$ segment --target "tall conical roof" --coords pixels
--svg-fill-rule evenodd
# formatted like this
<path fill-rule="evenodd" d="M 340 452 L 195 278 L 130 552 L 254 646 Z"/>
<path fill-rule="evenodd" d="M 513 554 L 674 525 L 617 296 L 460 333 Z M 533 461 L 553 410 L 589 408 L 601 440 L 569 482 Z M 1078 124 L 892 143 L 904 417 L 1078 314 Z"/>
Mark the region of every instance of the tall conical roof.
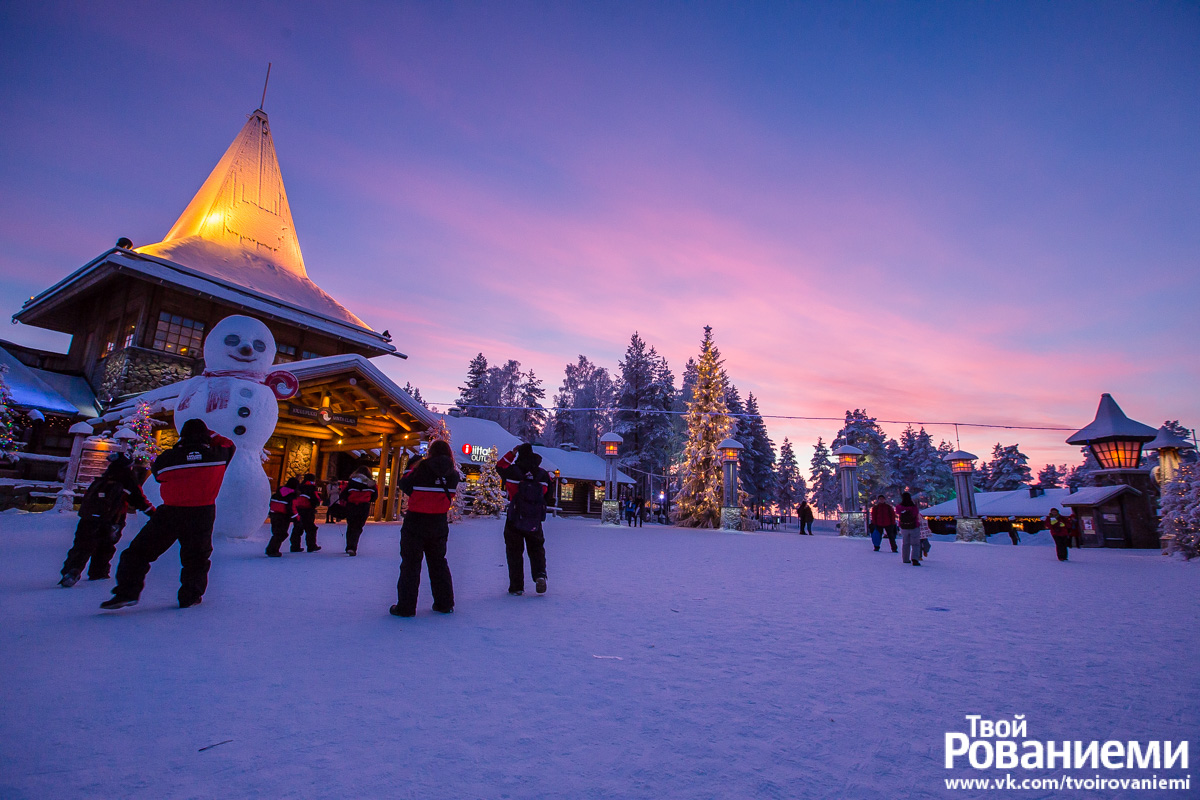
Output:
<path fill-rule="evenodd" d="M 135 248 L 138 253 L 165 259 L 369 330 L 369 326 L 314 284 L 308 276 L 296 233 L 266 113 L 260 109 L 255 110 L 162 242 Z"/>
<path fill-rule="evenodd" d="M 1157 432 L 1154 428 L 1128 418 L 1109 393 L 1103 393 L 1101 398 L 1095 418 L 1092 423 L 1074 434 L 1066 440 L 1068 444 L 1081 445 L 1113 439 L 1128 439 L 1149 442 L 1156 438 Z"/>

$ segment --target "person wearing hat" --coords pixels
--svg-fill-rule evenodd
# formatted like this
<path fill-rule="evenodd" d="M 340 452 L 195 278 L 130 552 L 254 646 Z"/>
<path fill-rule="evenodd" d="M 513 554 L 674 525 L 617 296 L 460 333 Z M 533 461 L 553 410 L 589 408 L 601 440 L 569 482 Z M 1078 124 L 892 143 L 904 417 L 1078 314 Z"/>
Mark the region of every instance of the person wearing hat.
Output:
<path fill-rule="evenodd" d="M 400 617 L 412 617 L 416 615 L 422 560 L 426 563 L 434 602 L 432 610 L 444 614 L 454 613 L 454 596 L 451 572 L 446 557 L 449 529 L 447 515 L 454 502 L 456 488 L 460 479 L 450 447 L 445 441 L 436 440 L 430 443 L 426 456 L 415 460 L 398 483 L 398 489 L 410 497 L 400 534 L 401 563 L 397 587 L 398 602 L 390 607 L 390 614 Z"/>
<path fill-rule="evenodd" d="M 378 497 L 378 489 L 375 481 L 371 476 L 369 468 L 363 466 L 354 471 L 341 495 L 345 508 L 344 515 L 347 523 L 346 536 L 346 553 L 350 556 L 356 556 L 359 541 L 372 505 Z"/>
<path fill-rule="evenodd" d="M 142 462 L 135 463 L 124 453 L 116 455 L 103 473 L 92 481 L 81 502 L 79 513 L 80 520 L 77 526 L 73 544 L 62 567 L 60 585 L 67 589 L 77 583 L 86 564 L 89 580 L 100 580 L 109 578 L 111 562 L 122 534 L 130 506 L 150 516 L 154 510 L 141 488 L 150 472 Z"/>
<path fill-rule="evenodd" d="M 178 443 L 155 458 L 151 470 L 161 487 L 162 503 L 120 557 L 112 599 L 101 604 L 101 608 L 111 610 L 137 604 L 151 564 L 177 541 L 180 545 L 181 570 L 178 597 L 179 607 L 185 608 L 199 604 L 206 589 L 212 549 L 212 534 L 216 511 L 215 503 L 227 468 L 235 453 L 235 445 L 228 439 L 210 431 L 202 420 L 193 418 L 184 423 Z"/>
<path fill-rule="evenodd" d="M 1058 560 L 1064 562 L 1068 561 L 1069 553 L 1068 547 L 1071 528 L 1061 515 L 1059 510 L 1056 506 L 1050 510 L 1049 514 L 1043 522 L 1053 538 L 1056 549 Z"/>
<path fill-rule="evenodd" d="M 518 596 L 524 594 L 524 551 L 528 550 L 530 571 L 538 593 L 543 594 L 547 589 L 545 543 L 542 525 L 549 504 L 547 496 L 552 491 L 553 481 L 548 472 L 540 466 L 542 457 L 533 452 L 531 443 L 523 443 L 507 453 L 497 462 L 496 471 L 505 482 L 509 503 L 504 532 L 509 580 L 508 594 Z"/>

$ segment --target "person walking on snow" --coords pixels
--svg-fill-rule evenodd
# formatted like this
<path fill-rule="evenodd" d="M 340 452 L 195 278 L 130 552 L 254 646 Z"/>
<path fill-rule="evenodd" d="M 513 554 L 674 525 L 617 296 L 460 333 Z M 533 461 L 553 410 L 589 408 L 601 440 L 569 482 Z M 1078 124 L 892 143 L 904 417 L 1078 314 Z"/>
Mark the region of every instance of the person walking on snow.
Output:
<path fill-rule="evenodd" d="M 552 490 L 553 482 L 548 472 L 540 467 L 542 458 L 533 452 L 531 444 L 523 443 L 504 455 L 497 464 L 497 472 L 505 482 L 509 503 L 504 532 L 509 580 L 509 594 L 518 596 L 524 594 L 524 549 L 528 550 L 530 571 L 538 593 L 543 594 L 546 590 L 546 558 L 543 525 L 548 504 L 547 494 Z"/>
<path fill-rule="evenodd" d="M 271 538 L 266 549 L 266 556 L 271 557 L 281 557 L 280 547 L 288 537 L 288 529 L 294 514 L 292 503 L 296 496 L 298 485 L 298 479 L 292 476 L 271 496 L 268 516 L 271 528 Z"/>
<path fill-rule="evenodd" d="M 118 454 L 102 474 L 92 481 L 82 500 L 73 544 L 62 567 L 60 585 L 66 588 L 72 587 L 80 579 L 84 566 L 88 565 L 88 580 L 103 580 L 109 577 L 111 562 L 125 525 L 130 504 L 150 516 L 154 510 L 141 489 L 150 471 L 141 463 L 135 464 L 124 454 Z"/>
<path fill-rule="evenodd" d="M 885 531 L 887 532 L 893 554 L 897 551 L 895 536 L 895 512 L 883 495 L 879 495 L 875 504 L 870 510 L 871 536 L 875 551 L 879 551 Z"/>
<path fill-rule="evenodd" d="M 112 599 L 101 604 L 102 609 L 117 609 L 138 603 L 150 565 L 178 540 L 180 547 L 181 574 L 178 595 L 179 607 L 185 608 L 199 604 L 206 589 L 212 549 L 212 534 L 216 511 L 215 503 L 227 468 L 237 449 L 231 441 L 209 430 L 202 420 L 194 418 L 185 422 L 178 442 L 155 459 L 151 470 L 160 485 L 163 502 L 120 557 Z"/>
<path fill-rule="evenodd" d="M 1051 509 L 1044 522 L 1053 539 L 1056 549 L 1058 560 L 1062 562 L 1068 561 L 1069 552 L 1068 547 L 1071 534 L 1071 527 L 1060 514 L 1059 509 L 1056 507 Z"/>
<path fill-rule="evenodd" d="M 814 519 L 814 514 L 810 506 L 806 501 L 802 501 L 797 510 L 800 526 L 800 534 L 813 535 L 812 531 L 812 527 Z"/>
<path fill-rule="evenodd" d="M 410 497 L 400 536 L 401 565 L 397 588 L 398 602 L 388 609 L 393 616 L 415 617 L 418 599 L 422 558 L 426 563 L 434 601 L 433 610 L 447 615 L 454 611 L 454 597 L 451 572 L 446 558 L 448 535 L 448 511 L 453 506 L 455 491 L 460 479 L 449 444 L 441 440 L 430 443 L 426 456 L 415 461 L 398 483 L 398 488 Z"/>
<path fill-rule="evenodd" d="M 915 566 L 920 566 L 921 556 L 920 531 L 920 509 L 913 501 L 909 492 L 903 492 L 901 502 L 896 508 L 902 539 L 902 558 L 904 563 L 910 563 Z"/>
<path fill-rule="evenodd" d="M 316 552 L 321 549 L 317 544 L 317 535 L 318 527 L 315 520 L 318 508 L 322 502 L 315 481 L 315 474 L 307 473 L 298 487 L 297 494 L 293 501 L 294 521 L 290 538 L 290 552 L 301 552 L 301 532 L 305 537 L 305 544 L 309 553 Z"/>
<path fill-rule="evenodd" d="M 347 524 L 346 535 L 346 552 L 348 556 L 356 556 L 358 543 L 362 533 L 372 504 L 379 497 L 376 482 L 372 479 L 368 467 L 359 467 L 352 475 L 341 495 Z"/>

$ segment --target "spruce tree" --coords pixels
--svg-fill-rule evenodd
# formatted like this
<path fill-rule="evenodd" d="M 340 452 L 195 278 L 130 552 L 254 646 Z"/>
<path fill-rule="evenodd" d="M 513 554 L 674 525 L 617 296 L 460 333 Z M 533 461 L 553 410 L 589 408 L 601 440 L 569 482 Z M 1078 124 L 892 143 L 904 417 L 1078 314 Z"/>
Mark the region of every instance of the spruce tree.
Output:
<path fill-rule="evenodd" d="M 460 394 L 456 404 L 462 416 L 486 418 L 483 413 L 484 409 L 479 407 L 485 404 L 485 397 L 489 368 L 487 360 L 481 352 L 469 364 L 466 381 L 464 386 L 459 387 Z"/>
<path fill-rule="evenodd" d="M 410 382 L 406 382 L 403 391 L 424 407 L 429 408 L 428 403 L 423 398 L 419 389 L 419 388 L 413 386 Z"/>
<path fill-rule="evenodd" d="M 824 517 L 836 511 L 840 504 L 840 487 L 830 449 L 819 436 L 810 465 L 810 481 L 811 503 Z"/>
<path fill-rule="evenodd" d="M 540 381 L 531 370 L 521 376 L 519 387 L 518 403 L 521 409 L 517 418 L 517 430 L 513 433 L 524 442 L 534 442 L 538 440 L 546 423 L 548 413 L 541 404 L 546 394 Z"/>
<path fill-rule="evenodd" d="M 643 496 L 649 496 L 648 476 L 660 474 L 670 458 L 673 421 L 670 413 L 674 397 L 674 379 L 664 359 L 634 331 L 623 359 L 618 365 L 619 377 L 616 389 L 613 430 L 624 438 L 619 463 L 621 467 L 633 471 Z"/>
<path fill-rule="evenodd" d="M 869 508 L 874 498 L 892 486 L 893 481 L 891 460 L 887 451 L 885 434 L 875 418 L 869 416 L 865 410 L 846 411 L 844 425 L 831 445 L 834 450 L 848 443 L 864 452 L 858 461 L 857 478 L 861 508 Z"/>
<path fill-rule="evenodd" d="M 597 452 L 599 436 L 608 431 L 611 425 L 611 406 L 613 402 L 613 382 L 607 370 L 594 364 L 583 355 L 579 355 L 576 364 L 566 364 L 563 382 L 555 399 L 555 409 L 549 427 L 550 438 L 555 445 L 572 444 L 580 450 L 591 453 Z"/>
<path fill-rule="evenodd" d="M 1200 556 L 1200 463 L 1181 464 L 1174 480 L 1163 485 L 1161 502 L 1163 534 L 1175 535 L 1175 548 L 1187 561 Z"/>
<path fill-rule="evenodd" d="M 746 487 L 751 503 L 759 510 L 773 503 L 775 491 L 775 459 L 774 447 L 758 407 L 757 399 L 751 392 L 747 397 L 745 408 L 746 415 L 742 435 L 745 448 L 742 452 L 742 461 L 749 478 Z"/>
<path fill-rule="evenodd" d="M 696 378 L 692 400 L 688 402 L 686 416 L 687 436 L 680 468 L 680 489 L 674 500 L 674 521 L 680 526 L 719 528 L 722 503 L 722 464 L 718 446 L 728 435 L 732 427 L 725 402 L 726 389 L 717 348 L 713 344 L 711 327 L 705 326 L 701 355 L 696 367 Z"/>
<path fill-rule="evenodd" d="M 780 448 L 779 462 L 777 467 L 774 491 L 774 499 L 780 511 L 786 518 L 792 514 L 798 504 L 806 497 L 806 487 L 804 481 L 800 474 L 794 451 L 789 440 L 786 436 Z"/>
<path fill-rule="evenodd" d="M 1066 477 L 1067 473 L 1066 464 L 1058 466 L 1052 464 L 1047 464 L 1039 472 L 1037 478 L 1037 486 L 1044 488 L 1057 488 Z"/>
<path fill-rule="evenodd" d="M 992 458 L 988 465 L 989 476 L 986 490 L 992 492 L 1011 491 L 1027 486 L 1031 482 L 1032 476 L 1027 457 L 1019 451 L 1019 445 L 1002 446 L 998 442 L 993 449 Z"/>

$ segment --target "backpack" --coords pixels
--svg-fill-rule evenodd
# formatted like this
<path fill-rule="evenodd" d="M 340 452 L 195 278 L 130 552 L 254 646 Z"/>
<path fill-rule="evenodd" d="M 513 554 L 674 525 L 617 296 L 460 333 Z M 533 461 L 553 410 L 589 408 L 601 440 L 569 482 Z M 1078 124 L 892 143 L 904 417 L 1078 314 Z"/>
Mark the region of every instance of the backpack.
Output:
<path fill-rule="evenodd" d="M 528 533 L 536 531 L 546 516 L 546 507 L 543 487 L 534 474 L 528 472 L 519 483 L 514 497 L 510 503 L 508 511 L 508 522 L 516 529 Z"/>
<path fill-rule="evenodd" d="M 902 505 L 897 507 L 899 512 L 900 527 L 910 529 L 919 527 L 919 519 L 918 508 L 915 506 L 906 506 Z"/>
<path fill-rule="evenodd" d="M 81 518 L 97 518 L 111 520 L 116 518 L 124 506 L 126 490 L 122 482 L 119 478 L 109 475 L 101 475 L 93 481 L 87 490 L 81 502 L 79 514 Z"/>

